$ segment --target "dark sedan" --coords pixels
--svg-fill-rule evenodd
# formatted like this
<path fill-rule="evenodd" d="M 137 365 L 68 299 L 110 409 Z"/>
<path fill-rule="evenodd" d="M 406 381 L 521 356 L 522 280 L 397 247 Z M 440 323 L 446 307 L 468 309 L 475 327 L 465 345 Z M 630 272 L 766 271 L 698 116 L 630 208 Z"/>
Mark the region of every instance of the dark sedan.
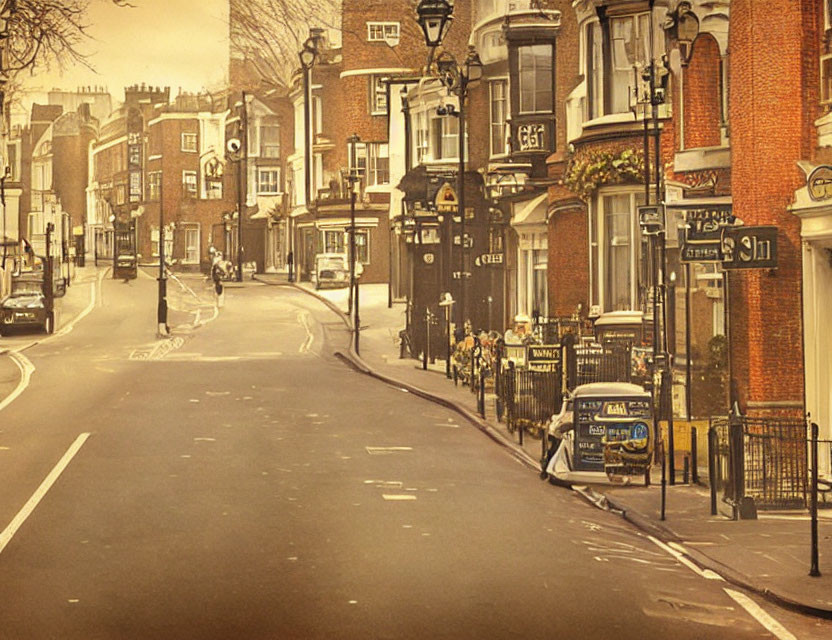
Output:
<path fill-rule="evenodd" d="M 54 329 L 54 314 L 47 310 L 46 299 L 42 290 L 42 281 L 37 279 L 14 279 L 12 286 L 12 292 L 0 302 L 0 335 L 5 335 L 17 328 L 30 328 L 39 329 L 47 333 L 52 333 Z"/>

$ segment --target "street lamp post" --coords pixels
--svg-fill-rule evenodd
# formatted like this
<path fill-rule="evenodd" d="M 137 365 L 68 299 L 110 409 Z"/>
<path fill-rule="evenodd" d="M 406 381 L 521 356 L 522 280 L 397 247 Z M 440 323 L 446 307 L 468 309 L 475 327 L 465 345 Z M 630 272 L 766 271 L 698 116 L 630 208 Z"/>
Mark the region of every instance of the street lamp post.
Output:
<path fill-rule="evenodd" d="M 464 175 L 465 171 L 465 102 L 470 84 L 479 81 L 482 76 L 483 65 L 474 47 L 470 46 L 465 60 L 461 66 L 449 52 L 443 52 L 436 62 L 442 82 L 452 94 L 457 96 L 459 104 L 458 111 L 451 104 L 444 108 L 447 114 L 458 118 L 458 153 L 457 186 L 458 211 L 460 218 L 460 251 L 459 326 L 464 327 L 467 313 L 466 300 L 466 288 L 468 273 L 466 269 L 467 244 L 466 240 L 465 187 Z"/>
<path fill-rule="evenodd" d="M 311 91 L 312 69 L 318 58 L 319 52 L 318 44 L 322 34 L 322 30 L 318 28 L 310 28 L 310 35 L 305 41 L 301 50 L 298 55 L 303 73 L 304 127 L 304 204 L 309 210 L 312 196 L 312 162 L 313 158 L 311 114 Z M 289 250 L 292 255 L 293 259 L 289 266 L 289 280 L 293 281 L 295 277 L 293 272 L 295 259 L 293 251 L 294 237 L 294 231 L 291 231 L 289 241 Z"/>
<path fill-rule="evenodd" d="M 4 65 L 5 42 L 9 36 L 9 23 L 13 13 L 16 8 L 16 0 L 5 0 L 0 8 L 0 117 L 4 117 L 5 113 L 5 85 L 7 81 Z M 3 246 L 2 269 L 5 269 L 7 257 L 6 217 L 5 184 L 6 180 L 10 177 L 10 166 L 0 167 L 1 178 L 0 179 L 0 204 L 3 208 Z"/>
<path fill-rule="evenodd" d="M 356 260 L 355 225 L 356 185 L 360 178 L 358 174 L 356 157 L 357 151 L 357 144 L 361 141 L 358 135 L 354 134 L 347 139 L 350 155 L 348 180 L 350 192 L 350 216 L 349 239 L 349 264 L 350 272 L 349 313 L 354 312 L 354 343 L 357 354 L 359 350 L 359 311 L 358 288 L 356 280 L 355 267 Z"/>
<path fill-rule="evenodd" d="M 247 91 L 243 90 L 240 111 L 239 129 L 240 155 L 238 162 L 238 214 L 237 237 L 237 265 L 236 282 L 243 282 L 243 225 L 247 186 L 248 129 Z"/>
<path fill-rule="evenodd" d="M 158 289 L 157 314 L 157 335 L 160 337 L 169 333 L 169 328 L 167 322 L 167 281 L 165 269 L 165 241 L 164 218 L 164 181 L 163 158 L 160 159 L 159 186 L 159 262 Z"/>

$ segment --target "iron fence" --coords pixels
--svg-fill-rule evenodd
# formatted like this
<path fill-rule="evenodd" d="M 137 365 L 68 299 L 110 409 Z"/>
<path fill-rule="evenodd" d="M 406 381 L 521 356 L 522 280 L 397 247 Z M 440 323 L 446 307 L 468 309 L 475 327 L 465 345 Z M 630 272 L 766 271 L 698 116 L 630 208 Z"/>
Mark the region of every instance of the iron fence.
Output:
<path fill-rule="evenodd" d="M 805 420 L 788 418 L 760 418 L 732 415 L 728 417 L 711 417 L 709 433 L 709 470 L 711 489 L 711 511 L 715 515 L 717 495 L 722 494 L 722 500 L 733 508 L 735 517 L 754 517 L 756 509 L 782 509 L 803 508 L 807 506 L 809 468 L 808 463 L 808 428 Z"/>
<path fill-rule="evenodd" d="M 575 367 L 574 386 L 596 382 L 631 382 L 633 370 L 631 348 L 628 344 L 618 344 L 605 347 L 575 347 Z"/>
<path fill-rule="evenodd" d="M 499 368 L 496 380 L 497 410 L 498 418 L 505 416 L 509 431 L 527 432 L 536 437 L 540 435 L 552 417 L 560 411 L 562 399 L 562 374 L 559 366 L 556 371 L 533 371 L 515 367 L 513 361 Z"/>

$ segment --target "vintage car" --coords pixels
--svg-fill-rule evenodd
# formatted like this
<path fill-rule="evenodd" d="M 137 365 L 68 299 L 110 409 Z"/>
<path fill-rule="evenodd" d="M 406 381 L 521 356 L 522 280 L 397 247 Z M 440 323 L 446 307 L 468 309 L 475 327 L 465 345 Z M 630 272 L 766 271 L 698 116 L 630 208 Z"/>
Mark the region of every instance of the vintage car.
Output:
<path fill-rule="evenodd" d="M 347 255 L 336 253 L 325 253 L 316 255 L 315 266 L 315 285 L 317 290 L 327 286 L 334 287 L 349 287 L 350 275 L 349 259 Z M 355 263 L 355 276 L 359 278 L 363 271 L 363 266 L 358 262 Z"/>
<path fill-rule="evenodd" d="M 43 279 L 37 275 L 23 276 L 13 278 L 11 293 L 0 301 L 0 335 L 6 335 L 16 328 L 30 328 L 39 329 L 47 333 L 52 333 L 54 329 L 54 310 L 47 310 L 47 302 L 43 290 Z"/>
<path fill-rule="evenodd" d="M 546 471 L 551 481 L 568 484 L 577 483 L 619 482 L 631 476 L 642 476 L 650 467 L 655 440 L 653 431 L 651 395 L 640 386 L 628 383 L 601 383 L 580 384 L 566 399 L 560 414 L 553 416 L 548 429 L 552 455 L 548 461 Z"/>

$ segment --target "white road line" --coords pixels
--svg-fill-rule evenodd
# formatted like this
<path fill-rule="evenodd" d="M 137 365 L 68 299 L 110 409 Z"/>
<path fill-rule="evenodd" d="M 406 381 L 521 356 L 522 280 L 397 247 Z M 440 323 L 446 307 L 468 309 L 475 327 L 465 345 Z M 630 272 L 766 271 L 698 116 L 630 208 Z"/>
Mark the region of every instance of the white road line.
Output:
<path fill-rule="evenodd" d="M 383 499 L 387 501 L 410 501 L 418 499 L 415 495 L 409 494 L 382 494 Z"/>
<path fill-rule="evenodd" d="M 24 355 L 15 351 L 11 351 L 7 354 L 15 363 L 21 372 L 21 377 L 15 389 L 4 399 L 0 403 L 0 412 L 9 405 L 28 387 L 32 373 L 35 371 L 35 367 L 31 361 Z"/>
<path fill-rule="evenodd" d="M 706 579 L 724 581 L 724 578 L 715 572 L 708 570 L 702 570 L 694 563 L 684 556 L 683 551 L 680 551 L 664 543 L 652 536 L 648 536 L 648 539 L 665 551 L 667 553 L 675 558 L 682 564 L 690 569 L 699 576 Z M 684 549 L 681 545 L 674 545 L 677 547 Z"/>
<path fill-rule="evenodd" d="M 89 437 L 91 433 L 82 433 L 76 439 L 30 498 L 6 528 L 0 535 L 0 554 L 4 550 L 15 534 L 38 505 L 42 499 L 57 480 L 63 471 L 69 464 Z"/>
<path fill-rule="evenodd" d="M 308 353 L 310 350 L 314 340 L 314 336 L 310 329 L 309 322 L 308 324 L 309 313 L 305 311 L 299 311 L 297 315 L 297 320 L 304 328 L 307 334 L 307 339 L 299 346 L 299 353 Z"/>
<path fill-rule="evenodd" d="M 725 588 L 724 591 L 736 602 L 741 606 L 767 630 L 779 640 L 797 640 L 795 636 L 745 594 L 740 592 Z"/>

